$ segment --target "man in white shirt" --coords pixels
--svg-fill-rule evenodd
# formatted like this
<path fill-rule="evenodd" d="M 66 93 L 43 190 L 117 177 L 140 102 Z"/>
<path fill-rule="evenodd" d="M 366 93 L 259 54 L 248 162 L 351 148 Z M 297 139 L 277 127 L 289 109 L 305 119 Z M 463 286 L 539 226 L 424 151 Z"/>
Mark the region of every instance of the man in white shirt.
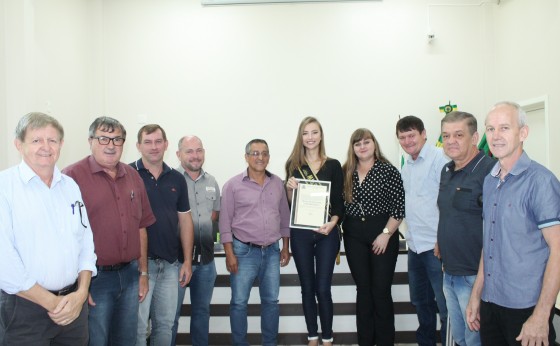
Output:
<path fill-rule="evenodd" d="M 56 166 L 63 143 L 64 130 L 57 120 L 43 113 L 29 113 L 20 120 L 16 128 L 15 144 L 22 157 L 21 163 L 0 173 L 0 252 L 2 256 L 0 263 L 0 288 L 2 292 L 0 307 L 0 326 L 4 332 L 4 345 L 37 345 L 41 344 L 74 345 L 88 345 L 88 307 L 86 303 L 91 276 L 97 273 L 92 233 L 80 191 L 74 180 L 62 174 Z M 3 319 L 10 315 L 10 322 Z"/>

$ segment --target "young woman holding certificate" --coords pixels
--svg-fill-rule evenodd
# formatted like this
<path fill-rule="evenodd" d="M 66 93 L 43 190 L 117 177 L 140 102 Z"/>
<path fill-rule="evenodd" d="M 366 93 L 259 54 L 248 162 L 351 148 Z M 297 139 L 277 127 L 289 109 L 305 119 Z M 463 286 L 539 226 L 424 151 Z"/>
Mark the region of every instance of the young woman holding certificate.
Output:
<path fill-rule="evenodd" d="M 382 154 L 379 145 L 371 131 L 364 129 L 358 129 L 352 134 L 348 149 L 346 162 L 343 166 L 344 178 L 344 195 L 346 214 L 343 225 L 346 256 L 352 275 L 357 287 L 356 318 L 359 346 L 377 345 L 382 346 L 394 344 L 395 327 L 391 287 L 398 254 L 398 228 L 404 216 L 404 192 L 403 183 L 399 172 Z"/>
<path fill-rule="evenodd" d="M 333 320 L 333 305 L 331 293 L 331 284 L 334 267 L 340 244 L 339 228 L 337 224 L 344 214 L 344 203 L 342 197 L 343 178 L 341 165 L 338 160 L 327 157 L 325 150 L 323 131 L 319 121 L 312 117 L 306 117 L 301 121 L 293 150 L 285 165 L 286 173 L 286 183 L 288 198 L 292 203 L 292 191 L 297 188 L 299 179 L 311 180 L 330 181 L 330 204 L 328 221 L 316 229 L 310 229 L 292 228 L 290 233 L 292 255 L 295 261 L 302 290 L 302 302 L 308 333 L 308 345 L 315 346 L 319 344 L 319 339 L 317 319 L 318 311 L 321 325 L 321 338 L 324 346 L 329 346 L 333 344 L 332 324 Z"/>

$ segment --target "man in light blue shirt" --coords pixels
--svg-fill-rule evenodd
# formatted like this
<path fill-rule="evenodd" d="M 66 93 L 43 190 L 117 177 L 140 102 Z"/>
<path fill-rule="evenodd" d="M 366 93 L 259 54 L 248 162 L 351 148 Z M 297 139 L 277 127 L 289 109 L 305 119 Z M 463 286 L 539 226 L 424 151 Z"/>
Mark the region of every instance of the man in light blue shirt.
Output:
<path fill-rule="evenodd" d="M 493 107 L 486 118 L 486 135 L 491 151 L 499 161 L 485 179 L 483 187 L 483 216 L 484 220 L 483 251 L 478 273 L 467 309 L 467 320 L 471 329 L 480 331 L 482 345 L 555 345 L 555 333 L 552 323 L 554 306 L 560 287 L 560 276 L 557 271 L 560 266 L 560 183 L 552 172 L 529 158 L 522 147 L 529 133 L 525 113 L 518 104 L 511 102 L 500 102 Z"/>
<path fill-rule="evenodd" d="M 438 308 L 440 316 L 442 345 L 445 345 L 447 311 L 443 288 L 443 276 L 437 241 L 437 233 L 439 217 L 437 202 L 442 167 L 449 161 L 441 149 L 431 145 L 426 145 L 426 132 L 422 120 L 412 115 L 401 118 L 396 124 L 396 135 L 403 150 L 409 155 L 406 160 L 401 172 L 405 191 L 405 207 L 407 230 L 407 242 L 409 247 L 408 258 L 408 274 L 411 302 L 416 308 L 419 325 L 416 334 L 417 341 L 420 346 L 435 346 L 437 341 L 436 334 L 437 325 L 436 318 Z"/>
<path fill-rule="evenodd" d="M 42 113 L 29 113 L 20 120 L 16 128 L 15 144 L 22 157 L 21 163 L 0 173 L 0 252 L 2 256 L 0 263 L 0 287 L 2 291 L 0 307 L 0 327 L 4 330 L 5 345 L 37 345 L 41 344 L 74 345 L 88 345 L 88 309 L 86 301 L 91 277 L 96 274 L 94 246 L 92 233 L 80 191 L 74 180 L 62 174 L 55 165 L 59 157 L 64 135 L 63 129 L 56 119 Z M 10 321 L 2 319 L 10 315 Z"/>

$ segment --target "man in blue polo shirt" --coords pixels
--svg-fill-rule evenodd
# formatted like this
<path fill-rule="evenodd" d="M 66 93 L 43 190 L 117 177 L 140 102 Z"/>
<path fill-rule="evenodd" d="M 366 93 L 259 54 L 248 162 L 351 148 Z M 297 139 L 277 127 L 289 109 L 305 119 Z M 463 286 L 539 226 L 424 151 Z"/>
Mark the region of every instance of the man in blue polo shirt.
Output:
<path fill-rule="evenodd" d="M 190 281 L 192 271 L 193 225 L 189 206 L 187 185 L 182 175 L 163 162 L 163 157 L 168 145 L 165 131 L 159 125 L 151 124 L 142 127 L 138 133 L 137 147 L 142 157 L 130 165 L 138 171 L 144 182 L 152 209 L 156 217 L 156 223 L 147 228 L 148 238 L 148 260 L 149 290 L 144 301 L 140 303 L 138 314 L 138 329 L 136 345 L 145 345 L 148 334 L 148 321 L 151 317 L 152 324 L 151 343 L 157 345 L 171 345 L 172 332 L 178 296 L 177 282 L 184 286 Z M 185 259 L 179 271 L 178 255 L 179 241 L 182 243 Z M 179 229 L 179 237 L 176 230 Z"/>
<path fill-rule="evenodd" d="M 529 133 L 525 113 L 518 104 L 511 102 L 500 102 L 491 109 L 486 119 L 486 135 L 491 151 L 499 161 L 485 179 L 483 187 L 483 211 L 484 225 L 482 258 L 467 310 L 467 320 L 471 329 L 480 331 L 482 345 L 555 345 L 555 333 L 552 323 L 554 304 L 560 288 L 560 276 L 558 270 L 560 263 L 560 183 L 552 172 L 529 158 L 522 147 Z"/>

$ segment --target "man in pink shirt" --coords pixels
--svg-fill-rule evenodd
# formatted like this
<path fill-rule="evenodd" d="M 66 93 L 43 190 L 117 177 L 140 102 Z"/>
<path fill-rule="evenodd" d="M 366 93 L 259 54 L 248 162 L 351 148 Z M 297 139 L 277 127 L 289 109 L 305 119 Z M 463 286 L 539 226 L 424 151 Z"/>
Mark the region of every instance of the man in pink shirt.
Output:
<path fill-rule="evenodd" d="M 226 266 L 230 274 L 232 294 L 230 306 L 230 321 L 233 345 L 249 345 L 247 341 L 247 305 L 253 283 L 259 277 L 259 290 L 261 302 L 261 321 L 262 345 L 276 345 L 279 321 L 278 299 L 280 283 L 280 266 L 286 266 L 290 260 L 289 247 L 289 207 L 282 180 L 266 170 L 270 156 L 268 145 L 263 139 L 253 139 L 246 145 L 245 158 L 248 164 L 247 170 L 232 178 L 225 184 L 223 189 L 219 224 L 221 241 L 226 253 Z M 278 242 L 282 238 L 283 245 L 281 251 Z"/>

